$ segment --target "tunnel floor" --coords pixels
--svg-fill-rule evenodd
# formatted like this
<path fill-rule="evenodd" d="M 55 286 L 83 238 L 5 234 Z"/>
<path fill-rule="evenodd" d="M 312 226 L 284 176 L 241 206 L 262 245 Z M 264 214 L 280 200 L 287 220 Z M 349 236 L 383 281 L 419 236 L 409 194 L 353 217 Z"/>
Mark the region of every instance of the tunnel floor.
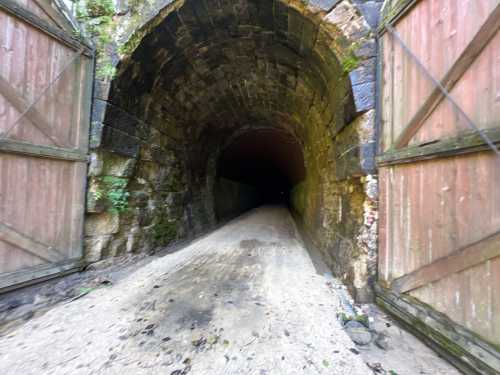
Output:
<path fill-rule="evenodd" d="M 251 211 L 186 247 L 152 261 L 111 286 L 95 290 L 81 298 L 58 305 L 45 314 L 34 318 L 0 338 L 0 374 L 164 374 L 171 375 L 194 374 L 372 374 L 336 317 L 341 305 L 338 291 L 330 285 L 324 273 L 326 268 L 321 261 L 306 250 L 289 212 L 282 206 L 264 206 Z M 420 360 L 428 364 L 434 371 L 414 373 L 452 374 L 456 372 L 441 363 L 440 367 L 430 360 Z M 420 362 L 411 351 L 409 362 Z"/>

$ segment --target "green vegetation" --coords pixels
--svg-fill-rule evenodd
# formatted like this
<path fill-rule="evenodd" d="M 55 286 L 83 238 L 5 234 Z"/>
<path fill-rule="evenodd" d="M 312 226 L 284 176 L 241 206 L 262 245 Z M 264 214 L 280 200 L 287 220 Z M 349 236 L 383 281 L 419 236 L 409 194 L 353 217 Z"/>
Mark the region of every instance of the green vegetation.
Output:
<path fill-rule="evenodd" d="M 366 314 L 362 314 L 353 316 L 348 315 L 344 313 L 341 313 L 340 317 L 342 321 L 343 324 L 345 324 L 350 321 L 356 321 L 362 324 L 366 327 L 369 328 L 369 322 L 368 317 Z"/>
<path fill-rule="evenodd" d="M 177 237 L 177 222 L 168 220 L 165 216 L 161 216 L 159 221 L 153 226 L 153 235 L 154 241 L 157 246 L 166 246 Z"/>
<path fill-rule="evenodd" d="M 111 212 L 125 212 L 128 208 L 128 199 L 130 194 L 126 189 L 128 181 L 127 179 L 110 176 L 105 176 L 100 181 L 98 189 L 93 192 L 94 200 L 99 201 L 104 200 L 106 205 Z"/>
<path fill-rule="evenodd" d="M 342 66 L 343 72 L 347 74 L 359 67 L 361 60 L 356 56 L 355 52 L 360 46 L 360 42 L 357 42 L 352 44 L 347 48 L 347 52 L 346 54 L 342 60 Z"/>
<path fill-rule="evenodd" d="M 113 41 L 112 37 L 116 30 L 116 25 L 113 18 L 116 12 L 113 1 L 111 0 L 74 0 L 76 7 L 76 18 L 83 26 L 85 31 L 94 41 L 96 48 L 97 68 L 96 72 L 97 78 L 104 79 L 112 79 L 115 73 L 115 68 L 112 63 L 110 56 L 107 49 Z"/>

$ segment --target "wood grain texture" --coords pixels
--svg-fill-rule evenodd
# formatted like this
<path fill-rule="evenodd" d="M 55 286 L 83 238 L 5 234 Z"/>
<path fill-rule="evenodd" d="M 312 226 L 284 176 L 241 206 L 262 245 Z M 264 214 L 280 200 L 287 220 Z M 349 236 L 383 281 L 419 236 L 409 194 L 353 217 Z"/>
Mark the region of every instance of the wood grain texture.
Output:
<path fill-rule="evenodd" d="M 87 162 L 88 159 L 86 154 L 78 150 L 36 145 L 28 143 L 5 139 L 0 139 L 0 152 L 19 154 L 61 160 L 74 161 Z"/>
<path fill-rule="evenodd" d="M 8 0 L 0 0 L 0 67 L 0 131 L 3 135 L 0 146 L 0 290 L 14 288 L 15 284 L 24 285 L 36 279 L 51 277 L 59 273 L 77 269 L 75 262 L 83 257 L 83 225 L 87 163 L 88 139 L 93 72 L 93 59 L 74 52 L 73 48 L 83 48 L 81 44 L 60 28 L 54 29 L 57 16 L 33 0 L 22 0 L 15 4 Z"/>
<path fill-rule="evenodd" d="M 0 293 L 4 293 L 13 289 L 30 285 L 34 283 L 43 281 L 70 273 L 80 271 L 84 265 L 80 258 L 59 263 L 44 264 L 19 271 L 8 273 L 0 274 Z"/>
<path fill-rule="evenodd" d="M 467 45 L 453 65 L 440 81 L 443 88 L 449 93 L 455 85 L 467 71 L 472 63 L 476 60 L 482 51 L 496 34 L 500 27 L 500 3 L 493 10 L 472 40 Z M 406 146 L 423 125 L 425 121 L 439 104 L 445 99 L 445 95 L 440 87 L 435 87 L 414 116 L 404 128 L 395 142 L 394 147 L 398 149 Z"/>
<path fill-rule="evenodd" d="M 440 158 L 457 156 L 482 151 L 489 151 L 490 149 L 478 133 L 474 131 L 469 131 L 458 136 L 445 139 L 441 139 L 431 142 L 411 145 L 402 149 L 392 149 L 377 157 L 377 164 L 380 166 L 395 165 L 399 164 L 412 163 Z M 500 128 L 495 128 L 482 131 L 494 144 L 500 144 Z"/>
<path fill-rule="evenodd" d="M 500 259 L 497 255 L 499 238 L 490 238 L 484 248 L 477 242 L 500 231 L 500 163 L 481 138 L 467 127 L 450 105 L 436 90 L 387 32 L 382 37 L 382 69 L 381 154 L 377 158 L 380 182 L 380 205 L 379 276 L 381 284 L 395 287 L 446 314 L 455 322 L 495 344 L 500 346 Z M 497 145 L 500 140 L 500 0 L 476 0 L 468 2 L 421 0 L 406 5 L 393 24 L 403 40 L 434 77 L 441 79 L 464 111 Z M 402 136 L 405 126 L 412 121 L 419 126 Z M 405 147 L 397 150 L 398 138 L 403 137 Z"/>
<path fill-rule="evenodd" d="M 404 42 L 434 77 L 447 83 L 453 97 L 472 120 L 482 129 L 491 129 L 499 126 L 500 105 L 499 76 L 498 60 L 500 51 L 500 33 L 494 31 L 497 26 L 498 1 L 477 0 L 461 4 L 451 1 L 420 0 L 393 26 Z M 407 55 L 399 44 L 391 39 L 390 34 L 386 33 L 381 37 L 385 46 L 390 45 L 392 52 L 384 47 L 383 66 L 384 87 L 383 98 L 391 91 L 392 102 L 383 101 L 382 115 L 384 150 L 389 150 L 413 118 L 420 119 L 417 131 L 408 143 L 424 143 L 455 136 L 458 132 L 470 130 L 447 101 L 442 99 L 433 84 Z"/>
<path fill-rule="evenodd" d="M 500 231 L 490 236 L 475 243 L 458 250 L 447 256 L 439 259 L 412 272 L 394 280 L 391 284 L 391 288 L 397 292 L 402 293 L 424 286 L 432 282 L 440 280 L 453 274 L 473 267 L 500 256 Z"/>
<path fill-rule="evenodd" d="M 437 311 L 413 298 L 378 286 L 375 287 L 377 304 L 397 318 L 400 323 L 430 346 L 464 373 L 473 375 L 480 374 L 498 374 L 500 370 L 500 354 L 495 347 L 466 328 L 457 324 L 446 315 Z"/>
<path fill-rule="evenodd" d="M 68 33 L 72 33 L 74 30 L 73 26 L 69 22 L 59 11 L 54 8 L 51 0 L 34 0 L 34 1 L 52 21 L 60 28 Z"/>
<path fill-rule="evenodd" d="M 52 262 L 56 262 L 61 260 L 62 256 L 61 252 L 47 245 L 35 240 L 4 224 L 0 223 L 0 240 L 8 243 L 28 253 L 45 261 Z"/>
<path fill-rule="evenodd" d="M 23 21 L 35 28 L 57 40 L 61 43 L 71 48 L 76 51 L 77 50 L 83 49 L 84 53 L 87 57 L 92 57 L 93 53 L 92 47 L 88 45 L 85 41 L 76 38 L 72 35 L 56 27 L 46 20 L 27 8 L 11 0 L 0 0 L 0 9 L 11 14 L 18 19 Z"/>
<path fill-rule="evenodd" d="M 0 93 L 7 101 L 13 105 L 20 114 L 20 115 L 24 113 L 34 126 L 38 128 L 47 138 L 51 140 L 54 145 L 58 146 L 59 144 L 56 138 L 52 134 L 51 125 L 46 120 L 44 116 L 35 108 L 30 108 L 30 104 L 7 80 L 0 76 Z"/>

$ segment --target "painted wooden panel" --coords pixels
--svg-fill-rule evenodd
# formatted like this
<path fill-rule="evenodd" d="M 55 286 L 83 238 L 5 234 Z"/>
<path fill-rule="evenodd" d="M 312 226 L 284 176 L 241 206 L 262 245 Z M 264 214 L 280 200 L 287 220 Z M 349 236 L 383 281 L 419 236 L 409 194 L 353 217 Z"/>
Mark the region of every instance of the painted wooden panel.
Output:
<path fill-rule="evenodd" d="M 0 158 L 0 222 L 39 242 L 52 247 L 61 254 L 62 259 L 78 257 L 74 250 L 73 233 L 80 231 L 81 219 L 77 221 L 73 220 L 73 216 L 75 209 L 81 215 L 81 208 L 74 202 L 77 197 L 82 206 L 82 187 L 85 182 L 85 170 L 79 163 L 21 156 L 16 155 L 2 154 Z M 2 236 L 0 233 L 0 272 L 11 272 L 17 269 L 44 263 L 44 260 L 32 255 L 19 247 L 1 240 Z"/>
<path fill-rule="evenodd" d="M 454 0 L 423 0 L 417 2 L 410 12 L 400 19 L 394 26 L 403 41 L 413 53 L 436 79 L 441 80 L 476 34 L 491 12 L 498 4 L 498 0 L 472 0 L 461 2 Z M 392 90 L 393 105 L 384 102 L 383 125 L 384 151 L 390 146 L 386 139 L 394 140 L 417 112 L 433 89 L 433 84 L 389 33 L 385 33 L 382 39 L 384 48 L 383 83 L 386 87 L 382 98 L 386 98 L 385 94 Z M 500 38 L 498 34 L 452 93 L 470 116 L 482 127 L 489 128 L 498 126 L 498 116 L 500 105 L 498 92 L 500 75 L 499 48 Z M 412 142 L 423 142 L 451 135 L 462 129 L 462 125 L 448 103 L 444 102 Z M 391 61 L 386 60 L 392 55 Z"/>
<path fill-rule="evenodd" d="M 467 328 L 472 330 L 490 342 L 497 343 L 500 332 L 500 305 L 498 295 L 498 289 L 500 277 L 500 258 L 496 258 L 483 264 L 458 273 L 413 291 L 410 294 L 440 311 L 445 313 L 456 322 Z"/>
<path fill-rule="evenodd" d="M 491 256 L 486 261 L 470 262 L 476 252 L 467 252 L 466 263 L 460 270 L 445 271 L 453 256 L 465 254 L 464 249 L 471 248 L 479 252 L 482 240 L 500 232 L 500 159 L 492 152 L 473 149 L 464 155 L 451 148 L 442 150 L 425 161 L 414 159 L 396 160 L 389 166 L 385 164 L 379 168 L 380 190 L 379 277 L 382 284 L 412 295 L 489 341 L 500 345 L 500 243 L 491 242 L 488 252 Z M 500 0 L 420 0 L 397 20 L 393 26 L 408 47 L 437 79 L 442 80 L 463 52 L 470 49 L 470 42 L 477 39 L 477 33 L 484 28 L 498 11 Z M 382 122 L 380 151 L 383 153 L 395 149 L 398 137 L 422 107 L 435 88 L 388 30 L 382 37 L 381 116 Z M 466 114 L 482 129 L 500 130 L 500 32 L 493 30 L 484 47 L 469 65 L 450 92 Z M 470 130 L 446 98 L 425 117 L 421 127 L 409 139 L 409 146 L 459 137 Z M 437 274 L 417 284 L 408 283 L 409 279 L 415 281 L 430 264 Z M 399 145 L 402 151 L 410 151 L 416 148 Z"/>
<path fill-rule="evenodd" d="M 50 17 L 42 8 L 38 2 L 37 0 L 14 0 L 17 4 L 21 5 L 23 8 L 27 9 L 41 18 L 45 21 L 54 26 L 56 25 Z"/>
<path fill-rule="evenodd" d="M 390 241 L 382 248 L 391 250 L 384 252 L 385 261 L 392 264 L 390 278 L 396 278 L 415 270 L 449 254 L 457 249 L 480 240 L 500 230 L 500 164 L 496 156 L 489 152 L 482 152 L 469 155 L 424 162 L 386 167 L 381 169 L 381 187 L 380 202 L 383 210 L 381 214 L 385 216 L 383 241 Z"/>
<path fill-rule="evenodd" d="M 461 79 L 451 91 L 453 97 L 478 127 L 485 129 L 500 127 L 500 32 L 493 39 L 483 51 L 479 57 L 470 67 Z M 448 137 L 471 130 L 459 115 L 457 116 L 453 107 L 449 101 L 444 100 L 425 122 L 420 130 L 413 139 L 411 143 L 421 143 Z"/>
<path fill-rule="evenodd" d="M 88 144 L 93 61 L 80 53 L 78 42 L 72 47 L 53 37 L 41 21 L 38 28 L 25 21 L 23 15 L 7 8 L 0 10 L 0 290 L 35 279 L 71 269 L 73 262 L 82 258 L 82 240 L 86 175 L 86 155 Z M 43 10 L 51 1 L 39 0 L 18 0 L 25 10 L 46 21 L 63 32 L 65 28 L 50 20 L 57 19 L 61 23 L 61 14 L 53 13 L 53 9 Z"/>
<path fill-rule="evenodd" d="M 8 137 L 14 139 L 38 144 L 72 148 L 78 147 L 78 140 L 74 130 L 77 126 L 77 116 L 81 103 L 83 92 L 79 89 L 85 77 L 83 66 L 78 58 L 65 70 L 64 69 L 74 57 L 76 52 L 61 44 L 56 40 L 10 15 L 0 10 L 0 43 L 5 51 L 0 54 L 0 77 L 7 81 L 28 104 L 37 101 L 28 114 L 38 113 L 42 122 L 50 124 L 50 134 L 41 130 L 39 124 L 34 124 L 30 116 L 25 116 L 19 121 L 21 114 L 20 110 L 14 107 L 5 96 L 0 96 L 0 132 L 9 132 Z"/>

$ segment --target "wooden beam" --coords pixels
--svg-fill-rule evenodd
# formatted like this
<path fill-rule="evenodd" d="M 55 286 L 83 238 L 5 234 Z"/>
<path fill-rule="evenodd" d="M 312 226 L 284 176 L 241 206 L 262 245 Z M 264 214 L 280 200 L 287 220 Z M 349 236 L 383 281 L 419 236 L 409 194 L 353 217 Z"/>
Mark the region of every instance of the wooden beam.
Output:
<path fill-rule="evenodd" d="M 391 149 L 376 157 L 378 167 L 385 166 L 411 163 L 439 158 L 450 157 L 471 153 L 491 150 L 477 132 L 471 131 L 455 137 L 447 139 L 440 139 L 435 142 L 426 143 L 418 145 L 414 145 L 401 149 Z M 500 127 L 482 131 L 496 144 L 500 144 Z"/>
<path fill-rule="evenodd" d="M 81 40 L 76 38 L 72 35 L 51 25 L 46 21 L 26 9 L 21 5 L 11 0 L 0 0 L 0 9 L 9 13 L 21 20 L 49 35 L 75 51 L 83 50 L 83 54 L 89 57 L 93 57 L 93 51 L 92 47 Z"/>
<path fill-rule="evenodd" d="M 455 85 L 465 73 L 494 36 L 500 28 L 500 2 L 490 14 L 485 22 L 474 37 L 466 47 L 459 57 L 441 81 L 442 85 L 449 93 Z M 425 121 L 432 113 L 445 97 L 445 95 L 439 87 L 435 87 L 418 111 L 406 126 L 395 142 L 394 147 L 398 149 L 407 145 L 413 137 L 423 125 Z"/>
<path fill-rule="evenodd" d="M 50 0 L 34 0 L 37 4 L 47 15 L 50 19 L 62 29 L 69 33 L 75 31 L 71 24 L 57 9 L 52 6 L 53 2 Z"/>
<path fill-rule="evenodd" d="M 444 278 L 450 275 L 470 268 L 500 256 L 500 231 L 461 249 L 445 257 L 439 259 L 410 273 L 392 281 L 391 288 L 397 292 L 404 293 L 413 290 Z"/>
<path fill-rule="evenodd" d="M 399 294 L 375 284 L 376 303 L 398 320 L 405 328 L 417 336 L 424 342 L 465 374 L 483 374 L 494 375 L 500 373 L 500 354 L 495 347 L 474 333 L 459 325 L 443 314 L 435 310 L 429 306 L 410 296 Z"/>
<path fill-rule="evenodd" d="M 45 264 L 32 267 L 18 271 L 8 273 L 0 274 L 0 293 L 4 293 L 8 291 L 53 278 L 80 271 L 84 267 L 84 262 L 80 259 L 74 259 L 54 264 Z"/>
<path fill-rule="evenodd" d="M 42 114 L 34 108 L 30 108 L 28 111 L 30 104 L 7 80 L 0 76 L 0 94 L 6 98 L 16 109 L 18 112 L 22 113 L 26 112 L 25 117 L 29 119 L 32 124 L 36 127 L 48 138 L 56 145 L 59 146 L 58 140 L 51 134 L 52 130 L 50 125 Z"/>
<path fill-rule="evenodd" d="M 21 249 L 24 251 L 45 261 L 52 262 L 57 262 L 63 260 L 63 257 L 60 252 L 49 246 L 33 239 L 17 231 L 11 227 L 3 223 L 0 223 L 0 240 L 4 241 Z"/>
<path fill-rule="evenodd" d="M 78 150 L 45 146 L 35 145 L 28 143 L 7 139 L 0 139 L 0 152 L 10 153 L 45 158 L 68 161 L 87 162 L 88 160 L 87 154 Z"/>
<path fill-rule="evenodd" d="M 381 37 L 386 31 L 386 25 L 391 24 L 395 24 L 398 20 L 409 12 L 420 0 L 389 0 L 384 2 L 383 8 L 381 10 L 381 18 L 379 24 L 378 33 Z"/>

